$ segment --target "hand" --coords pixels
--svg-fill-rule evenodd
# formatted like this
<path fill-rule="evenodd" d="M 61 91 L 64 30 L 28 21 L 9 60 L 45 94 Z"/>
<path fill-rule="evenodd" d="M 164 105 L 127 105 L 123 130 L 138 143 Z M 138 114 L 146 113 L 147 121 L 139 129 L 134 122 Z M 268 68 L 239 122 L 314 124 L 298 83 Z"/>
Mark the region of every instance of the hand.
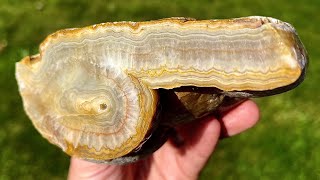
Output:
<path fill-rule="evenodd" d="M 178 179 L 196 179 L 212 153 L 220 137 L 232 136 L 240 133 L 253 126 L 259 120 L 259 111 L 257 106 L 253 101 L 249 100 L 244 102 L 232 110 L 223 115 L 219 121 L 213 117 L 208 117 L 204 120 L 190 123 L 181 127 L 177 130 L 184 142 L 181 146 L 177 147 L 172 141 L 168 141 L 157 151 L 147 158 L 139 161 L 135 163 L 121 166 L 101 164 L 96 164 L 72 157 L 71 162 L 68 179 L 73 179 L 126 179 Z"/>

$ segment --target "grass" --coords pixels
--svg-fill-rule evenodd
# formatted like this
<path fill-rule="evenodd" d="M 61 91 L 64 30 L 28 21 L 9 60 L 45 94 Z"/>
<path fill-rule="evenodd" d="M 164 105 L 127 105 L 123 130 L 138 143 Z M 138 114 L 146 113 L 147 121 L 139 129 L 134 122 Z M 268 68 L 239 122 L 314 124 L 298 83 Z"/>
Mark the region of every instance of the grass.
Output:
<path fill-rule="evenodd" d="M 271 16 L 289 22 L 295 26 L 309 53 L 310 61 L 307 77 L 304 83 L 294 90 L 284 94 L 257 100 L 261 108 L 261 122 L 254 128 L 243 134 L 221 141 L 216 151 L 201 174 L 201 179 L 270 179 L 274 178 L 289 179 L 320 179 L 320 173 L 320 118 L 320 114 L 317 106 L 320 101 L 320 74 L 320 53 L 319 49 L 320 45 L 319 27 L 320 19 L 318 11 L 320 1 L 316 0 L 303 1 L 293 0 L 271 0 L 267 1 L 231 0 L 217 1 L 202 0 L 195 1 L 179 0 L 145 1 L 141 0 L 123 1 L 111 0 L 107 2 L 96 0 L 87 1 L 83 0 L 72 1 L 54 0 L 27 0 L 23 1 L 5 0 L 0 0 L 0 82 L 1 86 L 0 111 L 1 124 L 0 129 L 0 179 L 60 179 L 66 177 L 68 169 L 69 157 L 43 139 L 33 127 L 23 111 L 21 101 L 14 76 L 14 63 L 26 55 L 37 53 L 38 44 L 49 34 L 59 29 L 84 26 L 102 22 L 111 21 L 133 20 L 138 21 L 175 16 L 183 16 L 201 19 L 216 18 L 227 18 L 252 15 Z"/>

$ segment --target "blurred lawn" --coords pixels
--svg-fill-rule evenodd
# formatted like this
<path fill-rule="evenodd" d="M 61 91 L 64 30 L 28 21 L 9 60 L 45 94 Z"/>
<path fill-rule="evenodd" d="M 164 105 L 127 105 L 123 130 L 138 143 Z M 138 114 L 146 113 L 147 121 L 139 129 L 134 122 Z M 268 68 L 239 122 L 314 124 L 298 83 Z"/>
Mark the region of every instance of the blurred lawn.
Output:
<path fill-rule="evenodd" d="M 201 179 L 296 179 L 320 179 L 320 114 L 317 105 L 320 101 L 320 75 L 315 74 L 320 72 L 320 38 L 319 34 L 320 14 L 320 0 L 301 1 L 297 0 L 271 0 L 265 1 L 247 0 L 211 0 L 194 1 L 180 0 L 145 1 L 141 0 L 124 1 L 79 0 L 75 1 L 67 0 L 26 0 L 22 1 L 12 0 L 0 0 L 0 81 L 1 85 L 0 110 L 1 125 L 0 130 L 0 179 L 57 179 L 66 178 L 69 158 L 57 148 L 43 139 L 33 127 L 23 111 L 14 76 L 14 63 L 26 55 L 37 53 L 39 43 L 49 34 L 61 28 L 80 27 L 97 23 L 111 21 L 133 20 L 140 21 L 175 16 L 183 16 L 201 19 L 226 18 L 255 15 L 271 16 L 293 24 L 297 30 L 309 53 L 310 61 L 307 77 L 304 83 L 293 91 L 277 96 L 257 100 L 261 108 L 261 121 L 256 127 L 241 135 L 221 141 L 215 153 L 201 175 Z"/>

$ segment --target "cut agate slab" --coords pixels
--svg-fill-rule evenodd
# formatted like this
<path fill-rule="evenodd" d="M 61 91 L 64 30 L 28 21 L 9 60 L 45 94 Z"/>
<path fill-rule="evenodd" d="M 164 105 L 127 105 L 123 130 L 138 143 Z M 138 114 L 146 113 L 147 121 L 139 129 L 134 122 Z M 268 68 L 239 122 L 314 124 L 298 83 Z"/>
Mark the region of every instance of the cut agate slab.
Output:
<path fill-rule="evenodd" d="M 41 135 L 70 155 L 96 162 L 123 164 L 133 162 L 154 152 L 165 142 L 175 126 L 192 121 L 233 106 L 247 98 L 274 95 L 290 90 L 300 84 L 304 78 L 308 58 L 306 51 L 294 28 L 289 24 L 273 18 L 257 16 L 222 20 L 198 20 L 187 18 L 171 18 L 142 22 L 109 22 L 81 28 L 60 30 L 48 36 L 40 46 L 40 54 L 26 57 L 16 64 L 16 76 L 25 111 Z"/>

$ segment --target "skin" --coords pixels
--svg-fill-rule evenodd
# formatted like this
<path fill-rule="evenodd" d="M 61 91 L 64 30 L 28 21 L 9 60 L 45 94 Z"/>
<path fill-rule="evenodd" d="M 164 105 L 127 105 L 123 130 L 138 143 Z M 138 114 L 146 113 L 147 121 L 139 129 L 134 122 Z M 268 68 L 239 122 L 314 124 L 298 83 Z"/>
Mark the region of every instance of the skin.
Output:
<path fill-rule="evenodd" d="M 96 180 L 105 179 L 179 179 L 192 180 L 198 178 L 200 172 L 213 152 L 219 139 L 235 135 L 245 131 L 255 125 L 259 118 L 259 110 L 256 104 L 252 100 L 248 100 L 228 112 L 225 113 L 218 119 L 214 117 L 207 117 L 201 121 L 190 123 L 177 129 L 178 135 L 173 142 L 172 139 L 168 141 L 157 151 L 147 158 L 132 164 L 119 166 L 93 163 L 72 157 L 68 177 L 71 180 L 92 179 Z M 177 137 L 180 142 L 177 146 Z"/>

